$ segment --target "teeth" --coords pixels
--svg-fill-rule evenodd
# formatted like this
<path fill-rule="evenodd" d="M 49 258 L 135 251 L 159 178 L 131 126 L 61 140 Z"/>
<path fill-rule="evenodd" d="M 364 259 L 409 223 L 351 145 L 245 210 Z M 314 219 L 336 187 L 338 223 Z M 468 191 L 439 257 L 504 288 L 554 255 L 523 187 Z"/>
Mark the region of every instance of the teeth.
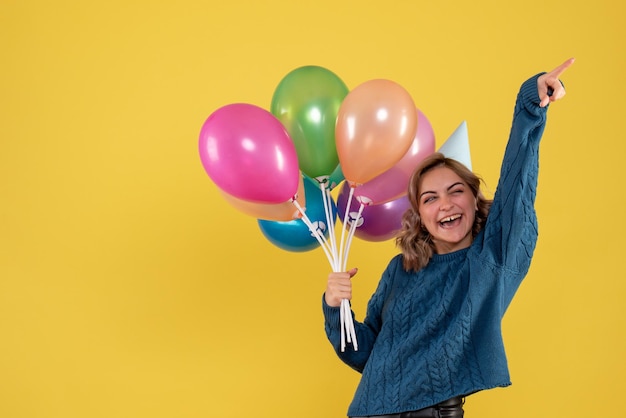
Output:
<path fill-rule="evenodd" d="M 459 214 L 455 215 L 453 215 L 448 217 L 441 220 L 440 223 L 449 222 L 457 219 L 461 217 L 461 215 Z"/>

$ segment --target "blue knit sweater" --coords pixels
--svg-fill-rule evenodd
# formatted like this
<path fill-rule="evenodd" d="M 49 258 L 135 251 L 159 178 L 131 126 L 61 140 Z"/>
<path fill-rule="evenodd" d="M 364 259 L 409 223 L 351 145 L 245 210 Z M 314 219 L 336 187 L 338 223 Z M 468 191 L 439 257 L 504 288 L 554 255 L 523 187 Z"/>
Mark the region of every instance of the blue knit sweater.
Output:
<path fill-rule="evenodd" d="M 401 254 L 394 257 L 384 272 L 376 290 L 369 302 L 364 322 L 355 322 L 358 346 L 355 352 L 350 344 L 343 353 L 340 349 L 340 309 L 323 303 L 326 333 L 339 357 L 347 364 L 363 374 L 347 414 L 354 417 L 397 413 L 424 408 L 458 395 L 467 395 L 481 390 L 511 385 L 501 332 L 501 320 L 530 265 L 538 234 L 534 205 L 537 183 L 539 142 L 545 126 L 547 108 L 540 108 L 537 90 L 537 75 L 522 84 L 515 106 L 513 122 L 501 170 L 499 182 L 485 227 L 475 238 L 469 248 L 442 255 L 435 254 L 427 265 L 418 272 L 408 272 L 403 269 Z"/>

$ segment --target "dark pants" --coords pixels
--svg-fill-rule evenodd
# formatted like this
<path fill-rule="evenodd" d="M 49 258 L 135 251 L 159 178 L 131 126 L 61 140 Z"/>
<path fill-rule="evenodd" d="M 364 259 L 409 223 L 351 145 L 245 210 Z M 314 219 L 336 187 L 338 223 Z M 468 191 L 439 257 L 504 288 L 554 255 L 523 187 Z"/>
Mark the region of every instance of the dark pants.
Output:
<path fill-rule="evenodd" d="M 464 414 L 463 406 L 464 400 L 462 397 L 455 397 L 433 406 L 415 411 L 411 411 L 395 414 L 371 416 L 368 418 L 462 418 Z"/>

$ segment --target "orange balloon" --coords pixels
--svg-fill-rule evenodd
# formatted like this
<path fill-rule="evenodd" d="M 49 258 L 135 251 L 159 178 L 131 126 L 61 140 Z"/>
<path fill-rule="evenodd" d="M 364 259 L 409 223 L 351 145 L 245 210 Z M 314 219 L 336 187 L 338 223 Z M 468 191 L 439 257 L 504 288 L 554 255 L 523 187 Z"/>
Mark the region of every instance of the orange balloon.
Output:
<path fill-rule="evenodd" d="M 288 201 L 274 204 L 268 203 L 260 203 L 243 200 L 228 194 L 220 189 L 222 195 L 230 205 L 243 213 L 258 219 L 277 221 L 290 221 L 301 218 L 300 213 L 292 201 Z M 299 181 L 298 190 L 296 196 L 296 200 L 303 209 L 305 208 L 305 195 L 303 178 L 301 174 Z"/>
<path fill-rule="evenodd" d="M 374 79 L 361 84 L 347 94 L 339 109 L 335 130 L 335 137 L 338 156 L 346 180 L 354 184 L 363 184 L 389 169 L 406 154 L 416 134 L 418 116 L 416 107 L 409 93 L 401 86 L 393 81 L 382 79 Z"/>

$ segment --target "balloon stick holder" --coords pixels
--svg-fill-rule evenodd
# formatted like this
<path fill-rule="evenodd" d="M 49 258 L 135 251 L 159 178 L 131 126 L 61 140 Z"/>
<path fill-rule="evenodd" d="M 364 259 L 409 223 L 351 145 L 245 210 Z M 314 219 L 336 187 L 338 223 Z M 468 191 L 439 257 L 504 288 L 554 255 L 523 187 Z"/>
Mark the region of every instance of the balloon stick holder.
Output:
<path fill-rule="evenodd" d="M 350 246 L 366 203 L 361 202 L 357 217 L 350 222 L 349 215 L 349 210 L 345 211 L 342 230 L 339 243 L 337 242 L 334 224 L 334 215 L 332 209 L 332 199 L 329 188 L 327 188 L 325 182 L 320 182 L 320 187 L 323 199 L 326 220 L 326 224 L 328 231 L 328 240 L 323 232 L 312 224 L 305 211 L 297 201 L 293 198 L 293 203 L 301 214 L 301 219 L 306 225 L 319 243 L 325 254 L 328 260 L 333 272 L 339 272 L 346 271 L 348 257 Z M 340 307 L 341 337 L 341 351 L 344 352 L 346 347 L 346 343 L 351 343 L 355 351 L 358 351 L 358 346 L 351 308 L 349 299 L 342 299 Z M 354 188 L 351 187 L 348 198 L 347 207 L 349 208 L 354 195 Z"/>

